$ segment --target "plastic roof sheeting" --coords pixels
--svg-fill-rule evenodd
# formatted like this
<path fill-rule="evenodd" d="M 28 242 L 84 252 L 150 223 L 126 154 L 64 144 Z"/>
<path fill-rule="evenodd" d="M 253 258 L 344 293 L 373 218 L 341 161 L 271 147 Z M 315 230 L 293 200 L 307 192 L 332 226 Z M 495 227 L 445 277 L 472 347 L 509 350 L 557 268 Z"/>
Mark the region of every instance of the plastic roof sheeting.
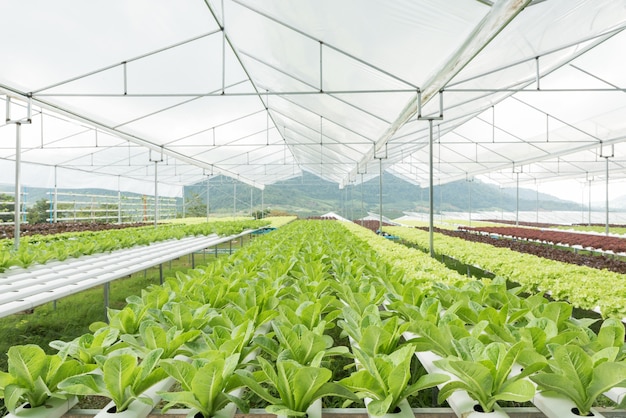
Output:
<path fill-rule="evenodd" d="M 11 96 L 10 120 L 25 119 L 27 98 L 32 96 L 32 123 L 22 125 L 22 161 L 38 175 L 24 175 L 25 185 L 80 187 L 84 184 L 143 193 L 153 190 L 156 166 L 160 194 L 180 195 L 183 186 L 220 173 L 259 187 L 302 174 L 302 169 L 342 185 L 378 175 L 381 162 L 384 169 L 422 186 L 428 181 L 428 122 L 416 119 L 418 90 L 424 97 L 420 115 L 444 118 L 434 121 L 434 178 L 441 183 L 488 173 L 492 179 L 534 181 L 570 176 L 603 177 L 609 146 L 611 177 L 624 174 L 626 127 L 625 63 L 621 53 L 626 47 L 626 2 L 611 0 L 448 0 L 444 5 L 436 0 L 378 2 L 370 0 L 323 1 L 179 0 L 174 8 L 168 0 L 37 1 L 3 3 L 0 7 L 3 16 L 14 16 L 0 27 L 4 59 L 0 74 L 0 112 Z M 10 182 L 15 150 L 15 125 L 0 125 L 0 182 Z"/>

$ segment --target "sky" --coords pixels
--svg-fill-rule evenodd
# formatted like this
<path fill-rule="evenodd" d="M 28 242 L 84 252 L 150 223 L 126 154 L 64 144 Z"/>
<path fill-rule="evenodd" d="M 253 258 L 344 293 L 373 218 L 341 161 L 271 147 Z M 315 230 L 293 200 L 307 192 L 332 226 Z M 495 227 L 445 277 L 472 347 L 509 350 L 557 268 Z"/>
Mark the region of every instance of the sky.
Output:
<path fill-rule="evenodd" d="M 591 198 L 592 206 L 599 206 L 604 207 L 606 199 L 606 184 L 604 180 L 593 181 L 590 188 L 588 182 L 570 179 L 568 180 L 558 180 L 547 182 L 538 183 L 539 192 L 549 194 L 557 197 L 561 199 L 572 201 L 579 204 L 588 205 L 591 190 Z M 622 180 L 609 181 L 609 201 L 622 198 L 626 195 L 626 180 Z M 520 183 L 520 187 L 536 190 L 537 184 L 526 184 Z"/>

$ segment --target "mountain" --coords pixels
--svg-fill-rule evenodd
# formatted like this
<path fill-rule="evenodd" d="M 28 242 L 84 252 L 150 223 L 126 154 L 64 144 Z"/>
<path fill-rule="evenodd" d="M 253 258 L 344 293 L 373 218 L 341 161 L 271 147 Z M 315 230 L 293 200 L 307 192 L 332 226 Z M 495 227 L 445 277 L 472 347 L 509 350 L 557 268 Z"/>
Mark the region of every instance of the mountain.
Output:
<path fill-rule="evenodd" d="M 247 215 L 261 209 L 262 199 L 264 208 L 297 214 L 302 217 L 317 216 L 333 211 L 351 219 L 360 218 L 370 212 L 379 212 L 379 178 L 361 184 L 351 185 L 340 191 L 337 185 L 306 172 L 301 176 L 267 186 L 263 192 L 228 177 L 218 176 L 209 180 L 210 213 Z M 495 210 L 515 211 L 516 206 L 516 188 L 502 188 L 476 180 L 471 182 L 459 181 L 434 187 L 434 211 L 466 211 Z M 400 217 L 404 211 L 428 212 L 428 189 L 411 184 L 386 172 L 383 176 L 383 214 L 391 218 Z M 538 200 L 536 191 L 520 188 L 519 210 L 537 210 L 537 199 L 541 210 L 580 210 L 579 204 L 562 200 L 540 192 Z M 204 182 L 184 187 L 186 215 L 191 216 L 206 216 L 206 200 L 207 184 Z M 38 200 L 48 198 L 49 189 L 26 187 L 26 203 L 28 207 Z M 94 195 L 117 195 L 114 191 L 95 189 L 80 189 L 73 192 Z M 13 191 L 12 185 L 0 185 L 0 193 Z M 60 192 L 70 192 L 59 188 Z"/>
<path fill-rule="evenodd" d="M 264 207 L 297 214 L 302 217 L 318 216 L 333 210 L 352 220 L 363 216 L 368 212 L 379 212 L 379 182 L 378 178 L 340 190 L 337 185 L 305 172 L 302 176 L 267 186 L 261 196 L 261 191 L 223 176 L 212 178 L 209 182 L 210 212 L 231 213 L 254 210 L 260 210 L 262 197 Z M 516 188 L 501 189 L 497 186 L 477 181 L 470 182 L 460 181 L 434 187 L 434 205 L 436 211 L 470 211 L 487 210 L 501 210 L 514 211 L 516 207 Z M 401 216 L 403 211 L 428 212 L 428 189 L 414 185 L 385 172 L 383 176 L 383 215 L 393 218 Z M 196 212 L 200 216 L 206 213 L 206 197 L 207 184 L 203 183 L 185 187 L 186 205 L 190 213 Z M 539 210 L 580 210 L 579 204 L 562 200 L 550 195 L 539 193 Z M 537 210 L 537 192 L 529 189 L 520 189 L 519 210 Z"/>

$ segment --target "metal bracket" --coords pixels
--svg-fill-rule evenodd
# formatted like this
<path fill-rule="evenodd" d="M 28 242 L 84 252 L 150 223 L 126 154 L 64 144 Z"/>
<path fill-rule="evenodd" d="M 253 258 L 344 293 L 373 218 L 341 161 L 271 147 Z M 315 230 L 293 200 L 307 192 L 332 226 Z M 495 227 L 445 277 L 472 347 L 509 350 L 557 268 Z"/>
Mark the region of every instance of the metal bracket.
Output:
<path fill-rule="evenodd" d="M 422 116 L 422 94 L 421 90 L 418 90 L 417 95 L 417 120 L 443 120 L 443 90 L 439 90 L 439 116 L 437 117 L 428 116 L 426 117 Z"/>
<path fill-rule="evenodd" d="M 387 148 L 388 143 L 386 141 L 385 144 L 385 153 L 384 157 L 379 157 L 375 155 L 374 155 L 373 159 L 378 159 L 380 160 L 389 158 L 388 157 L 388 146 Z"/>
<path fill-rule="evenodd" d="M 32 92 L 27 95 L 28 100 L 27 101 L 27 114 L 26 118 L 18 119 L 15 120 L 11 119 L 11 97 L 7 95 L 6 98 L 6 115 L 5 120 L 6 124 L 32 124 Z"/>
<path fill-rule="evenodd" d="M 359 175 L 367 174 L 367 166 L 365 167 L 365 171 L 363 172 L 360 171 L 361 169 L 360 163 L 357 163 L 357 173 L 355 174 L 361 174 Z"/>
<path fill-rule="evenodd" d="M 611 158 L 615 156 L 614 149 L 614 144 L 610 144 L 610 148 L 601 143 L 600 145 L 599 152 L 599 157 L 604 158 Z M 607 147 L 609 151 L 611 152 L 607 152 Z"/>
<path fill-rule="evenodd" d="M 151 149 L 149 149 L 149 161 L 157 163 L 165 161 L 163 159 L 163 148 L 161 148 L 160 155 L 160 159 L 153 158 L 152 155 L 153 150 Z"/>

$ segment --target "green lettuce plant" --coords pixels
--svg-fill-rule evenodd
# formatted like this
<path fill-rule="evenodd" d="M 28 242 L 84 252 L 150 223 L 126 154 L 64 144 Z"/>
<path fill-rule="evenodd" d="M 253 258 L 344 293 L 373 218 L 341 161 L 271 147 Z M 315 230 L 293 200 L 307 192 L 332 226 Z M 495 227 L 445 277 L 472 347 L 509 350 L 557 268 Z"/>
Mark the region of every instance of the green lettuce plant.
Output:
<path fill-rule="evenodd" d="M 338 321 L 338 325 L 349 335 L 351 339 L 357 343 L 361 349 L 370 353 L 370 354 L 381 353 L 389 354 L 397 349 L 403 343 L 402 334 L 408 330 L 410 324 L 404 321 L 398 316 L 391 312 L 381 312 L 377 306 L 371 304 L 364 308 L 354 309 L 350 306 L 344 307 L 342 313 L 342 320 Z M 383 320 L 382 315 L 388 316 Z"/>
<path fill-rule="evenodd" d="M 429 388 L 447 381 L 448 377 L 442 374 L 427 374 L 422 376 L 414 383 L 410 385 L 411 372 L 410 363 L 415 350 L 410 346 L 405 346 L 389 354 L 370 354 L 353 345 L 354 353 L 359 363 L 360 369 L 338 382 L 357 394 L 359 398 L 372 398 L 367 406 L 368 412 L 375 416 L 381 416 L 395 409 L 402 400 L 424 389 Z"/>
<path fill-rule="evenodd" d="M 459 319 L 455 319 L 451 315 L 446 314 L 447 321 L 440 321 L 436 324 L 432 322 L 424 320 L 419 320 L 411 323 L 409 330 L 417 335 L 409 340 L 417 352 L 431 351 L 436 354 L 443 357 L 449 356 L 455 354 L 455 348 L 453 342 L 472 335 L 466 328 L 464 322 Z M 475 327 L 471 330 L 478 335 L 485 327 Z"/>
<path fill-rule="evenodd" d="M 172 301 L 164 304 L 162 308 L 158 309 L 151 309 L 150 314 L 154 319 L 165 327 L 175 327 L 179 330 L 187 332 L 194 330 L 198 330 L 202 331 L 207 329 L 209 323 L 212 318 L 219 315 L 218 311 L 209 305 L 190 301 L 182 302 Z"/>
<path fill-rule="evenodd" d="M 197 357 L 203 357 L 214 351 L 220 351 L 227 354 L 237 354 L 241 362 L 255 349 L 250 343 L 254 335 L 255 331 L 254 323 L 250 320 L 247 320 L 232 328 L 220 325 L 213 326 L 210 333 L 203 333 L 196 339 L 186 345 Z"/>
<path fill-rule="evenodd" d="M 147 319 L 150 319 L 149 310 L 148 306 L 133 304 L 128 304 L 123 309 L 119 310 L 108 308 L 107 313 L 109 320 L 109 324 L 102 322 L 95 322 L 89 327 L 94 329 L 109 326 L 118 329 L 121 334 L 138 334 L 141 323 Z"/>
<path fill-rule="evenodd" d="M 190 349 L 184 346 L 187 343 L 194 340 L 201 334 L 200 330 L 181 331 L 174 326 L 167 329 L 167 331 L 155 322 L 148 321 L 141 324 L 139 331 L 139 338 L 133 335 L 125 334 L 121 336 L 121 340 L 125 342 L 136 350 L 141 353 L 147 354 L 153 350 L 160 348 L 164 350 L 161 358 L 171 358 L 179 354 L 192 354 Z"/>
<path fill-rule="evenodd" d="M 317 327 L 323 320 L 326 329 L 334 328 L 334 320 L 341 315 L 341 304 L 334 295 L 325 295 L 321 296 L 308 293 L 301 293 L 297 295 L 291 295 L 295 299 L 282 299 L 278 309 L 280 315 L 279 320 L 283 323 L 287 323 L 293 325 L 301 324 L 311 330 Z M 330 281 L 325 283 L 329 287 Z"/>
<path fill-rule="evenodd" d="M 363 277 L 359 280 L 355 280 L 351 282 L 332 282 L 331 285 L 335 290 L 337 297 L 346 305 L 357 311 L 360 316 L 364 315 L 364 310 L 372 305 L 377 307 L 381 305 L 384 300 L 385 292 L 385 288 L 378 285 L 374 285 L 370 283 Z"/>
<path fill-rule="evenodd" d="M 535 393 L 535 386 L 525 378 L 535 373 L 545 367 L 545 360 L 533 350 L 528 349 L 523 342 L 510 346 L 503 343 L 495 342 L 486 345 L 476 338 L 472 337 L 467 337 L 457 341 L 452 341 L 455 347 L 456 355 L 435 361 L 435 365 L 456 376 L 457 380 L 451 381 L 441 388 L 438 398 L 439 403 L 444 401 L 454 392 L 458 390 L 465 390 L 471 398 L 477 401 L 485 412 L 491 412 L 497 400 L 523 402 L 531 400 Z M 520 373 L 511 375 L 515 363 L 521 363 L 526 365 Z"/>
<path fill-rule="evenodd" d="M 593 354 L 589 354 L 579 346 L 573 345 L 550 345 L 552 357 L 548 362 L 548 367 L 542 372 L 530 377 L 531 380 L 538 384 L 541 389 L 554 391 L 567 397 L 575 403 L 579 414 L 583 416 L 588 415 L 593 404 L 598 396 L 626 380 L 626 363 L 615 361 L 619 351 L 619 347 L 608 347 Z"/>
<path fill-rule="evenodd" d="M 626 359 L 625 329 L 623 321 L 616 318 L 607 318 L 602 324 L 598 332 L 597 337 L 584 346 L 586 351 L 594 353 L 598 352 L 609 347 L 615 347 L 619 349 L 614 361 L 621 361 Z"/>
<path fill-rule="evenodd" d="M 256 327 L 259 327 L 271 319 L 277 314 L 276 309 L 279 303 L 279 299 L 276 295 L 277 291 L 274 284 L 263 280 L 257 280 L 247 283 L 247 286 L 241 288 L 236 292 L 231 292 L 225 296 L 230 299 L 229 306 L 244 312 L 247 317 L 253 320 Z"/>
<path fill-rule="evenodd" d="M 50 397 L 66 398 L 67 394 L 59 384 L 63 380 L 92 370 L 96 365 L 84 365 L 73 359 L 67 359 L 58 355 L 47 355 L 39 346 L 30 344 L 10 347 L 8 351 L 8 373 L 0 371 L 0 397 L 4 399 L 7 408 L 12 414 L 21 403 L 28 402 L 32 408 L 44 405 Z"/>
<path fill-rule="evenodd" d="M 57 349 L 62 357 L 69 356 L 78 360 L 84 364 L 96 364 L 95 356 L 107 356 L 110 352 L 127 347 L 127 344 L 121 342 L 119 329 L 106 326 L 96 330 L 94 333 L 87 333 L 69 342 L 57 340 L 50 342 L 51 347 Z"/>
<path fill-rule="evenodd" d="M 219 258 L 204 267 L 186 271 L 186 273 L 176 272 L 173 277 L 168 278 L 162 286 L 177 295 L 177 300 L 184 302 L 189 301 L 203 305 L 208 305 L 216 309 L 224 307 L 230 300 L 225 296 L 241 285 L 236 278 L 224 277 L 225 262 Z"/>
<path fill-rule="evenodd" d="M 434 297 L 424 297 L 424 292 L 417 290 L 410 290 L 409 286 L 403 296 L 406 300 L 397 300 L 391 303 L 386 308 L 397 313 L 401 318 L 410 323 L 418 321 L 427 321 L 436 324 L 441 320 L 441 313 L 443 309 L 438 298 Z"/>
<path fill-rule="evenodd" d="M 330 336 L 322 334 L 325 326 L 324 322 L 319 323 L 315 329 L 311 330 L 301 324 L 293 325 L 282 325 L 275 322 L 272 324 L 277 341 L 267 335 L 258 336 L 254 339 L 254 343 L 273 358 L 278 360 L 291 359 L 302 365 L 308 366 L 319 367 L 323 358 L 338 355 L 345 355 L 349 353 L 348 348 L 343 346 L 333 346 L 334 341 Z"/>
<path fill-rule="evenodd" d="M 58 387 L 69 393 L 80 395 L 97 395 L 107 397 L 115 403 L 116 412 L 121 412 L 127 409 L 131 402 L 136 400 L 152 405 L 152 401 L 148 396 L 141 396 L 147 389 L 167 377 L 167 373 L 157 365 L 163 353 L 163 349 L 159 348 L 149 352 L 139 361 L 138 356 L 125 351 L 116 351 L 107 356 L 96 356 L 100 372 L 93 372 L 67 378 L 60 383 Z"/>
<path fill-rule="evenodd" d="M 4 272 L 7 269 L 13 265 L 15 265 L 16 261 L 12 253 L 9 249 L 0 248 L 0 273 Z"/>
<path fill-rule="evenodd" d="M 259 356 L 258 360 L 261 370 L 254 372 L 243 370 L 236 371 L 243 383 L 251 390 L 271 405 L 265 408 L 267 412 L 278 415 L 295 416 L 305 416 L 307 410 L 316 400 L 326 396 L 334 396 L 352 399 L 356 399 L 355 395 L 345 387 L 335 382 L 330 382 L 333 373 L 326 368 L 318 367 L 304 366 L 293 360 L 279 360 L 273 364 Z M 274 396 L 268 388 L 264 387 L 262 382 L 273 389 L 279 397 Z"/>
<path fill-rule="evenodd" d="M 197 409 L 200 414 L 205 418 L 218 416 L 218 412 L 232 402 L 244 413 L 248 413 L 248 405 L 240 398 L 230 393 L 242 385 L 238 375 L 234 374 L 239 364 L 239 356 L 235 354 L 228 355 L 218 350 L 203 354 L 203 357 L 194 359 L 191 363 L 177 359 L 162 360 L 161 366 L 167 373 L 181 384 L 182 390 L 174 392 L 157 392 L 167 404 L 162 408 L 163 413 L 178 404 Z"/>

